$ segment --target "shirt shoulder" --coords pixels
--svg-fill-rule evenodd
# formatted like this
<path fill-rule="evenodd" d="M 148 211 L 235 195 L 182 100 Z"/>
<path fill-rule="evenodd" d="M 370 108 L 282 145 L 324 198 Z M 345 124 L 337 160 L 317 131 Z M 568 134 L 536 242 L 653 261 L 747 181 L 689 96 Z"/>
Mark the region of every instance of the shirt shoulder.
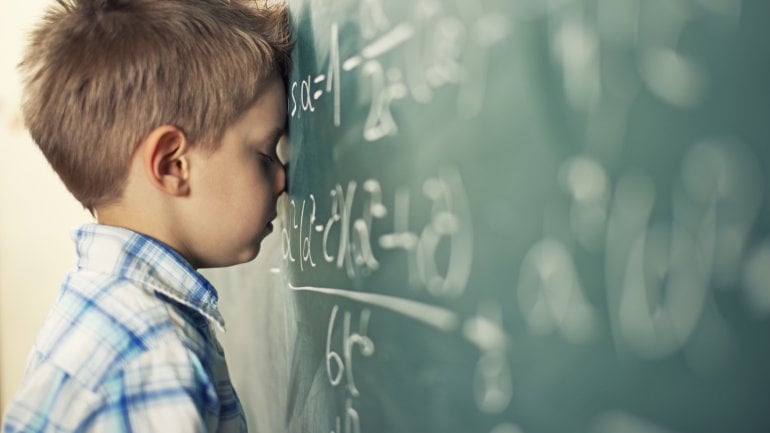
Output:
<path fill-rule="evenodd" d="M 163 354 L 192 352 L 197 358 L 205 359 L 209 344 L 208 322 L 193 310 L 184 307 L 125 278 L 103 275 L 95 275 L 85 270 L 70 274 L 59 297 L 47 317 L 35 343 L 34 351 L 39 358 L 55 365 L 90 389 L 94 389 L 114 371 L 137 357 Z M 162 356 L 150 357 L 157 362 L 162 362 Z"/>
<path fill-rule="evenodd" d="M 115 426 L 130 425 L 132 431 L 207 431 L 212 420 L 217 420 L 220 404 L 215 382 L 205 362 L 210 359 L 206 332 L 208 324 L 205 318 L 195 318 L 195 313 L 140 287 L 130 280 L 100 275 L 85 275 L 81 273 L 70 274 L 63 290 L 45 321 L 30 358 L 21 387 L 8 409 L 4 422 L 4 432 L 21 431 L 90 431 L 113 431 Z M 192 423 L 188 429 L 181 429 L 183 423 Z"/>
<path fill-rule="evenodd" d="M 78 255 L 77 268 L 67 276 L 35 342 L 20 389 L 9 406 L 3 426 L 4 432 L 23 431 L 88 431 L 93 426 L 98 431 L 244 431 L 245 423 L 240 404 L 230 382 L 224 355 L 211 329 L 212 325 L 224 326 L 216 307 L 217 293 L 208 282 L 171 250 L 151 238 L 118 228 L 89 225 L 74 233 Z"/>
<path fill-rule="evenodd" d="M 201 363 L 192 352 L 169 347 L 159 347 L 141 353 L 114 370 L 95 388 L 89 387 L 49 360 L 41 360 L 9 407 L 4 420 L 3 431 L 9 433 L 18 431 L 31 432 L 88 432 L 125 431 L 160 432 L 172 431 L 183 432 L 216 431 L 219 407 L 216 390 Z"/>

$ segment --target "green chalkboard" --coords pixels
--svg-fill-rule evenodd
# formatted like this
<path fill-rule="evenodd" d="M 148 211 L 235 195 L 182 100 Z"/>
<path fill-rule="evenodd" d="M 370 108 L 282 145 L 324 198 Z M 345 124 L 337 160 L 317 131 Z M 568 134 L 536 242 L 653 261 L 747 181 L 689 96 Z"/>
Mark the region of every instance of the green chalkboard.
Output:
<path fill-rule="evenodd" d="M 282 201 L 282 223 L 257 263 L 216 275 L 231 328 L 225 340 L 236 383 L 254 431 L 457 433 L 770 432 L 770 206 L 770 50 L 767 45 L 770 2 L 758 0 L 290 0 L 296 47 L 287 96 L 290 128 L 288 194 Z"/>

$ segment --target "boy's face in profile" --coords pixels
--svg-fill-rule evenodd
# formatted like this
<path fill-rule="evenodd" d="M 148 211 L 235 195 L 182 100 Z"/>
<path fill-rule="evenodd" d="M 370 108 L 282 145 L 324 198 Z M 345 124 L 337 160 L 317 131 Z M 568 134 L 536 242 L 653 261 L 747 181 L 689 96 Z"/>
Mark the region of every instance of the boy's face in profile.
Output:
<path fill-rule="evenodd" d="M 197 149 L 192 152 L 190 181 L 191 199 L 185 213 L 186 223 L 179 229 L 188 231 L 186 239 L 194 239 L 195 245 L 188 246 L 193 256 L 189 258 L 195 267 L 212 267 L 227 266 L 252 260 L 258 254 L 261 241 L 273 230 L 271 222 L 276 216 L 276 201 L 285 188 L 285 175 L 284 168 L 276 154 L 277 143 L 284 133 L 286 110 L 284 83 L 279 77 L 270 79 L 254 104 L 232 125 L 224 133 L 220 147 L 213 152 Z"/>

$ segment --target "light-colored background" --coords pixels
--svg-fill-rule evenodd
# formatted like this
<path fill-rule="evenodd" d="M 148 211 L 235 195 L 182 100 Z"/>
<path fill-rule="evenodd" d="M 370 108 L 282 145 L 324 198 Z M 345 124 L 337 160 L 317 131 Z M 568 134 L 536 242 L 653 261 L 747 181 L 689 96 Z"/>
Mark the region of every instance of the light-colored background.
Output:
<path fill-rule="evenodd" d="M 91 219 L 68 193 L 23 129 L 19 113 L 20 85 L 15 69 L 20 59 L 28 32 L 51 0 L 27 0 L 20 2 L 3 0 L 0 4 L 0 145 L 3 149 L 0 153 L 0 411 L 4 411 L 10 397 L 17 388 L 33 338 L 54 298 L 63 275 L 74 264 L 74 251 L 68 230 Z"/>

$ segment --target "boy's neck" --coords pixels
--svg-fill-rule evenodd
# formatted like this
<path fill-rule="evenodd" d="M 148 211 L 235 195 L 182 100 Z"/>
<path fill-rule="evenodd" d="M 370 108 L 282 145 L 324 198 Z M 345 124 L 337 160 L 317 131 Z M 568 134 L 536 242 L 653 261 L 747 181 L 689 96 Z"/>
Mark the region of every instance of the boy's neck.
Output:
<path fill-rule="evenodd" d="M 158 202 L 154 198 L 145 196 L 142 205 L 138 205 L 136 201 L 124 199 L 118 202 L 99 207 L 94 212 L 97 223 L 112 226 L 124 228 L 153 238 L 169 246 L 189 261 L 194 267 L 198 267 L 193 261 L 186 249 L 181 237 L 175 232 L 174 225 L 170 217 L 174 213 Z"/>

